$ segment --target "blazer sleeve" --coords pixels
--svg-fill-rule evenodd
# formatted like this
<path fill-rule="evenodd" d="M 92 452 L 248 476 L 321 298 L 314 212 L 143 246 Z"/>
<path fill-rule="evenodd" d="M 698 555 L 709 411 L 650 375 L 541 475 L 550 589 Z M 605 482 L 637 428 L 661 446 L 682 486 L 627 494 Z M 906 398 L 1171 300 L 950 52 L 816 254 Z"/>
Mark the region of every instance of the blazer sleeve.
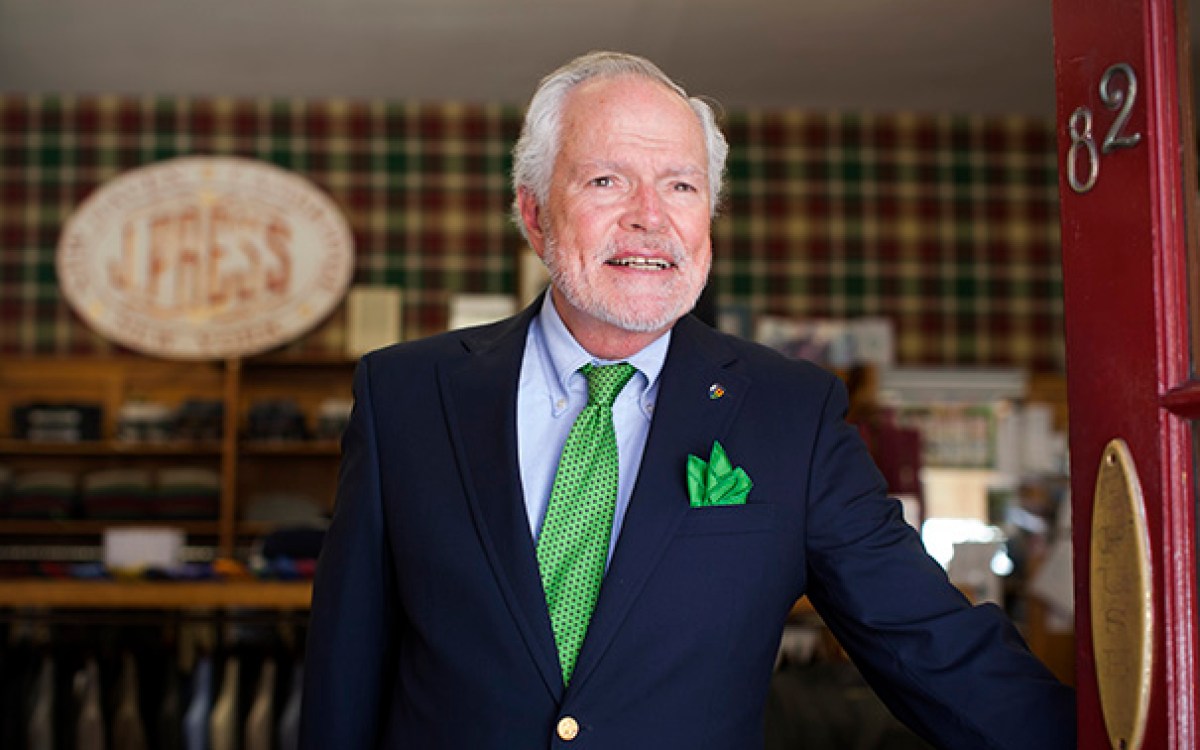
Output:
<path fill-rule="evenodd" d="M 844 421 L 848 401 L 842 383 L 835 379 L 826 395 L 810 480 L 808 522 L 809 598 L 876 692 L 898 717 L 937 746 L 948 748 L 1009 748 L 1025 750 L 1075 748 L 1074 692 L 1059 682 L 1033 655 L 1003 612 L 993 605 L 972 606 L 950 582 L 942 568 L 926 554 L 918 534 L 902 518 L 900 502 L 887 497 L 885 484 L 855 429 Z"/>
<path fill-rule="evenodd" d="M 307 643 L 301 719 L 300 747 L 305 750 L 363 749 L 375 746 L 392 674 L 400 646 L 396 637 L 398 616 L 391 556 L 385 533 L 377 443 L 368 359 L 361 360 L 354 377 L 355 406 L 342 440 L 342 458 L 333 518 L 322 548 L 316 574 Z"/>

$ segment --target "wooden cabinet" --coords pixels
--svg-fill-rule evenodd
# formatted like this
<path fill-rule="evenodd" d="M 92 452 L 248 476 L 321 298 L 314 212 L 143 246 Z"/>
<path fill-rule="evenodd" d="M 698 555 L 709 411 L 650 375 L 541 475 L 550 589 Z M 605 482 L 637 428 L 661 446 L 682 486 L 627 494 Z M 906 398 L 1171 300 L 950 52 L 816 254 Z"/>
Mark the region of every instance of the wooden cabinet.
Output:
<path fill-rule="evenodd" d="M 340 451 L 337 439 L 254 440 L 246 431 L 253 404 L 284 399 L 298 405 L 310 429 L 317 423 L 320 406 L 331 399 L 349 400 L 354 361 L 341 356 L 275 355 L 219 362 L 173 362 L 129 355 L 104 358 L 11 358 L 0 360 L 0 464 L 16 476 L 40 470 L 54 470 L 81 476 L 100 469 L 133 467 L 156 471 L 169 467 L 202 467 L 219 474 L 219 500 L 211 517 L 191 520 L 133 518 L 116 520 L 63 517 L 41 519 L 0 517 L 0 543 L 10 550 L 98 545 L 105 529 L 120 526 L 168 526 L 185 531 L 189 545 L 210 549 L 216 558 L 231 558 L 275 527 L 271 522 L 245 519 L 247 500 L 263 493 L 304 493 L 326 510 L 332 510 Z M 187 602 L 217 606 L 258 602 L 266 606 L 307 606 L 309 584 L 190 584 L 158 590 L 139 583 L 24 582 L 0 580 L 0 606 L 61 605 L 66 602 L 95 607 L 143 606 L 159 600 L 168 607 Z M 220 402 L 223 407 L 222 435 L 206 440 L 132 441 L 118 438 L 118 415 L 123 404 L 147 401 L 172 407 L 196 399 Z M 15 438 L 12 407 L 31 403 L 55 404 L 86 403 L 101 407 L 100 439 L 75 442 L 38 442 Z"/>

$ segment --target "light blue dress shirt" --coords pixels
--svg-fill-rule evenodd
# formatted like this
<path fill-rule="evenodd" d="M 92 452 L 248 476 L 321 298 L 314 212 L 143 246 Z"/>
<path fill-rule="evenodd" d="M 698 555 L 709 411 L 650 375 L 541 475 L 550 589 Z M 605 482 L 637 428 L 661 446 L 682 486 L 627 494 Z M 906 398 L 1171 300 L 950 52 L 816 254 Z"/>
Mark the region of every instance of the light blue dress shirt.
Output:
<path fill-rule="evenodd" d="M 569 333 L 547 292 L 540 314 L 531 322 L 524 351 L 517 394 L 517 439 L 519 470 L 530 529 L 536 542 L 546 512 L 559 459 L 570 429 L 587 402 L 587 380 L 577 369 L 586 364 L 612 364 L 590 355 Z M 658 391 L 659 378 L 670 341 L 670 331 L 626 360 L 638 370 L 613 403 L 613 414 L 619 461 L 619 485 L 608 555 L 610 559 L 622 526 L 643 454 Z"/>

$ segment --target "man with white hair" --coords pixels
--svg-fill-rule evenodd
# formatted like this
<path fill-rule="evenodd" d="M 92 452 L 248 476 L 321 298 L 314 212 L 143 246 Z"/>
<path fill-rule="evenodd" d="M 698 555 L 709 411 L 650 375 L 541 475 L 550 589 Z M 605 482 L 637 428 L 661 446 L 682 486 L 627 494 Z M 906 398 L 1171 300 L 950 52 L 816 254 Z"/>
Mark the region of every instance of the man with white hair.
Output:
<path fill-rule="evenodd" d="M 931 742 L 947 748 L 1074 748 L 1074 696 L 1040 665 L 996 607 L 973 607 L 955 590 L 906 524 L 855 430 L 845 423 L 846 389 L 828 372 L 710 329 L 688 315 L 707 279 L 711 261 L 710 225 L 719 196 L 727 147 L 707 104 L 691 97 L 646 59 L 616 53 L 591 53 L 544 78 L 532 101 L 514 155 L 515 218 L 553 277 L 546 296 L 509 321 L 391 347 L 364 357 L 355 376 L 356 408 L 346 435 L 337 503 L 316 578 L 307 656 L 302 748 L 562 748 L 731 750 L 763 747 L 763 708 L 782 629 L 794 602 L 805 593 L 892 711 Z"/>

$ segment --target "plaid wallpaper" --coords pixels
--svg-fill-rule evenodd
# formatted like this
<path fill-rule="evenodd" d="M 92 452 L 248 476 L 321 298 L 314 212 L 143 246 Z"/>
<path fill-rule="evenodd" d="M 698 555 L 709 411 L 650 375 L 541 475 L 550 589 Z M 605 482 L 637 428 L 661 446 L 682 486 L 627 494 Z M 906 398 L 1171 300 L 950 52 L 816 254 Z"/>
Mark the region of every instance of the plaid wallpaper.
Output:
<path fill-rule="evenodd" d="M 759 314 L 817 317 L 887 316 L 895 322 L 898 360 L 903 364 L 1016 365 L 1042 371 L 1062 369 L 1061 292 L 1054 139 L 1051 122 L 1035 119 L 849 115 L 754 111 L 729 113 L 725 126 L 732 147 L 727 202 L 714 230 L 717 301 Z M 73 208 L 100 183 L 130 168 L 189 153 L 255 157 L 304 174 L 327 191 L 349 216 L 358 252 L 355 282 L 402 287 L 405 337 L 417 337 L 445 328 L 449 295 L 458 292 L 513 292 L 520 236 L 508 219 L 510 150 L 520 126 L 520 110 L 498 105 L 149 98 L 84 98 L 0 95 L 0 354 L 101 353 L 113 350 L 72 315 L 55 286 L 54 255 L 60 227 Z M 340 350 L 343 343 L 343 312 L 294 345 L 301 350 Z"/>

